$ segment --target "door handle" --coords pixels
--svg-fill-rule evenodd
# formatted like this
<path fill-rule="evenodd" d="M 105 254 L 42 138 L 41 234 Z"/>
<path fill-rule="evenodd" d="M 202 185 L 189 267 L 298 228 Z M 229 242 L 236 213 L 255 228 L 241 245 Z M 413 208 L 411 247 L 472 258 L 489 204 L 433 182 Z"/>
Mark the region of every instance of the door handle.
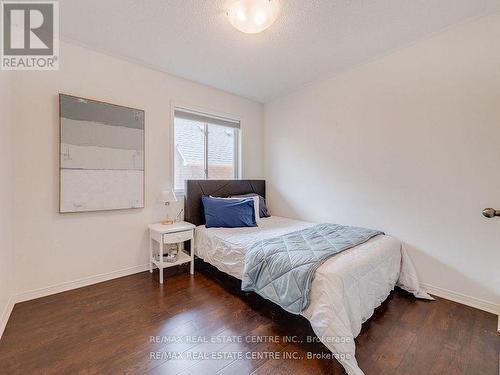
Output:
<path fill-rule="evenodd" d="M 483 216 L 487 217 L 488 218 L 492 218 L 496 216 L 500 216 L 500 210 L 496 210 L 492 208 L 485 208 L 482 212 Z"/>

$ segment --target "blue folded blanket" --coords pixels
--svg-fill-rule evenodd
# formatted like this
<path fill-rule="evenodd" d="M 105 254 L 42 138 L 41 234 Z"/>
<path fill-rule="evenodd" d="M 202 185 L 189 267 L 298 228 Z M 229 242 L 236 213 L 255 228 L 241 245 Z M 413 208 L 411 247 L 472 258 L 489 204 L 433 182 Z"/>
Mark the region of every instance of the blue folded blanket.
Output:
<path fill-rule="evenodd" d="M 310 302 L 309 296 L 313 277 L 317 268 L 329 258 L 334 255 L 365 242 L 371 238 L 384 233 L 376 230 L 332 224 L 319 224 L 312 227 L 273 238 L 262 240 L 254 243 L 245 256 L 244 271 L 242 279 L 242 291 L 254 291 L 263 297 L 272 301 L 291 313 L 298 314 L 307 308 Z"/>

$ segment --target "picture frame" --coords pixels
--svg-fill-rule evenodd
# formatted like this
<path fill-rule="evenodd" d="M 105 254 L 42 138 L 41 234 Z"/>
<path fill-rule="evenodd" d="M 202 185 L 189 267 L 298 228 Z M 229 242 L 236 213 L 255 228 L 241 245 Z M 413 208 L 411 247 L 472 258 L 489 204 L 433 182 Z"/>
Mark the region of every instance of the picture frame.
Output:
<path fill-rule="evenodd" d="M 59 213 L 87 212 L 144 208 L 145 180 L 145 111 L 139 109 L 71 95 L 59 93 Z"/>

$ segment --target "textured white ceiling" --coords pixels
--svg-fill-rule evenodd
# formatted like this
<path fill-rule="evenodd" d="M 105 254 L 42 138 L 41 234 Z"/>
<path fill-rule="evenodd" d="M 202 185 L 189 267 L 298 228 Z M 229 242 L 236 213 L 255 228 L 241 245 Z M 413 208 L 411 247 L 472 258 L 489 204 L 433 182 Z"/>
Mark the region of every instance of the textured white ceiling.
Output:
<path fill-rule="evenodd" d="M 302 85 L 335 73 L 425 37 L 453 25 L 500 9 L 500 0 L 281 0 L 281 13 L 274 25 L 260 34 L 248 35 L 235 30 L 226 19 L 225 10 L 229 0 L 61 0 L 61 31 L 63 39 L 100 51 L 145 64 L 151 67 L 263 102 L 288 92 Z"/>

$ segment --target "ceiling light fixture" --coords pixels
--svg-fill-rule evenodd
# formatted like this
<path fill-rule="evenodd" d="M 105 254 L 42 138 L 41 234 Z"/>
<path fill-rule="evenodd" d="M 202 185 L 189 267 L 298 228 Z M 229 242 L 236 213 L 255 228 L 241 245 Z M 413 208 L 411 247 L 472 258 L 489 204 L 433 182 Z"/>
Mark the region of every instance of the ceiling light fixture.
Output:
<path fill-rule="evenodd" d="M 277 17 L 279 12 L 279 4 L 278 0 L 238 0 L 231 4 L 227 13 L 231 25 L 243 33 L 255 34 L 265 30 L 273 24 Z"/>

